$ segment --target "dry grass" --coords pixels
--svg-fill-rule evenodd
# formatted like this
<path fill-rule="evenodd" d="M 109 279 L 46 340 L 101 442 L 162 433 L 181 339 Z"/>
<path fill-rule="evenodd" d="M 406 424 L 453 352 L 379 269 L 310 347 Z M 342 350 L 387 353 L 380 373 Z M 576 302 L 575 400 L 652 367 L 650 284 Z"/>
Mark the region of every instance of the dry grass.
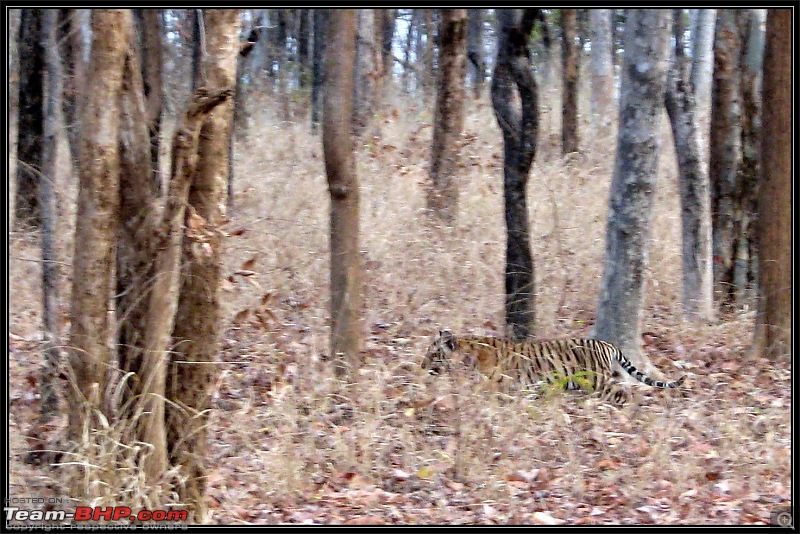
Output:
<path fill-rule="evenodd" d="M 458 332 L 502 334 L 503 326 L 503 270 L 504 248 L 500 137 L 489 106 L 469 107 L 463 151 L 460 212 L 455 228 L 434 228 L 422 218 L 431 125 L 431 115 L 399 100 L 396 110 L 381 121 L 382 140 L 365 139 L 359 152 L 364 290 L 365 365 L 352 385 L 336 381 L 325 357 L 328 350 L 328 200 L 320 140 L 303 124 L 279 124 L 269 115 L 254 117 L 252 133 L 236 145 L 236 204 L 228 229 L 224 302 L 226 317 L 211 425 L 209 496 L 213 523 L 323 522 L 327 523 L 534 522 L 599 523 L 748 523 L 768 521 L 769 509 L 790 499 L 790 373 L 787 361 L 775 364 L 748 356 L 753 317 L 743 314 L 719 325 L 689 324 L 680 320 L 680 230 L 675 165 L 671 145 L 664 144 L 656 193 L 643 329 L 655 333 L 645 350 L 667 377 L 690 376 L 683 396 L 648 389 L 630 406 L 619 411 L 582 396 L 564 395 L 540 402 L 479 392 L 470 377 L 428 378 L 418 366 L 433 333 L 444 326 Z M 598 139 L 581 155 L 564 162 L 550 140 L 554 131 L 542 131 L 543 144 L 530 178 L 529 199 L 533 254 L 536 262 L 538 336 L 551 337 L 587 335 L 593 324 L 603 261 L 607 197 L 613 165 L 613 140 Z M 37 243 L 30 234 L 11 233 L 11 270 L 11 496 L 69 495 L 55 470 L 22 463 L 30 445 L 23 440 L 38 406 L 34 385 L 40 359 L 40 291 Z M 62 273 L 68 283 L 75 189 L 63 178 Z M 128 466 L 96 502 L 136 503 L 136 466 Z M 254 256 L 256 276 L 231 275 Z M 68 285 L 63 284 L 62 312 L 68 314 Z"/>

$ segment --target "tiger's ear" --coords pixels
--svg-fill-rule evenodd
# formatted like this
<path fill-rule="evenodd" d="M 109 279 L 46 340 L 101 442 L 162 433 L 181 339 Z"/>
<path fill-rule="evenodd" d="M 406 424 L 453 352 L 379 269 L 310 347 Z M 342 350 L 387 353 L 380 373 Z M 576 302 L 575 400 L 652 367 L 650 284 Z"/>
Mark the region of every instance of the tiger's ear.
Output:
<path fill-rule="evenodd" d="M 447 348 L 452 351 L 456 351 L 456 339 L 452 332 L 448 330 L 440 330 L 440 337 Z"/>

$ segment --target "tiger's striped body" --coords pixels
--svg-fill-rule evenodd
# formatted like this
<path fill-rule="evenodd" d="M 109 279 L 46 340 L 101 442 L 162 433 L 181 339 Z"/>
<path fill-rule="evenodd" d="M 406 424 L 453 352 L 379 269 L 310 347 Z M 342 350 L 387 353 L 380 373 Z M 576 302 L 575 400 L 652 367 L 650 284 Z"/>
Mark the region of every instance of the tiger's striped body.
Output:
<path fill-rule="evenodd" d="M 540 383 L 561 384 L 567 389 L 581 389 L 598 393 L 601 397 L 618 405 L 625 404 L 629 394 L 615 378 L 614 361 L 626 372 L 641 382 L 657 388 L 676 388 L 682 384 L 685 377 L 670 383 L 653 380 L 637 369 L 618 348 L 609 343 L 594 339 L 578 338 L 531 342 L 513 342 L 491 337 L 457 337 L 447 331 L 442 331 L 434 340 L 422 364 L 423 368 L 437 374 L 451 366 L 451 355 L 456 353 L 461 355 L 465 364 L 476 368 L 501 390 L 518 389 L 530 390 Z"/>

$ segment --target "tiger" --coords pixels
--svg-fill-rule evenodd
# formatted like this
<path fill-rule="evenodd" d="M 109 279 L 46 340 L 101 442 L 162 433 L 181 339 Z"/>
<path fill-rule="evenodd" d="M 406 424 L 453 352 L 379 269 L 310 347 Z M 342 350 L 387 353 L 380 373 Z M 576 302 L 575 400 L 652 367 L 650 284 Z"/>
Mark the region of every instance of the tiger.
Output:
<path fill-rule="evenodd" d="M 651 379 L 635 367 L 619 348 L 608 342 L 587 338 L 577 338 L 536 341 L 514 342 L 487 336 L 456 336 L 448 330 L 442 330 L 435 338 L 422 362 L 422 368 L 435 375 L 451 368 L 451 354 L 456 353 L 461 354 L 464 365 L 478 369 L 495 388 L 501 391 L 516 389 L 533 390 L 542 383 L 552 384 L 570 390 L 582 389 L 588 393 L 594 393 L 617 406 L 622 406 L 628 401 L 630 394 L 615 378 L 614 361 L 625 371 L 639 381 L 652 387 L 670 389 L 679 387 L 685 380 L 685 375 L 673 382 L 664 382 Z"/>

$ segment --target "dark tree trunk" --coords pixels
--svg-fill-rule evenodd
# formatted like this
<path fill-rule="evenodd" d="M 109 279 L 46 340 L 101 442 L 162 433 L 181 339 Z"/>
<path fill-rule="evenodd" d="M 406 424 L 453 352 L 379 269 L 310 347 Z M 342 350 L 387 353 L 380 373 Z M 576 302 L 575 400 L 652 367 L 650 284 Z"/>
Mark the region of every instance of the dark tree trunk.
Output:
<path fill-rule="evenodd" d="M 362 323 L 359 316 L 361 299 L 361 277 L 359 235 L 359 193 L 354 152 L 355 144 L 352 129 L 354 108 L 353 99 L 355 84 L 354 73 L 356 50 L 357 10 L 329 10 L 329 27 L 325 64 L 326 91 L 324 96 L 323 139 L 326 171 L 331 202 L 330 222 L 331 270 L 331 357 L 335 362 L 337 375 L 342 376 L 350 369 L 354 371 L 359 367 L 362 342 Z"/>
<path fill-rule="evenodd" d="M 41 33 L 42 9 L 23 9 L 21 15 L 20 30 L 18 44 L 19 66 L 19 86 L 17 144 L 17 156 L 15 210 L 15 227 L 19 229 L 31 226 L 40 227 L 39 187 L 41 166 L 43 127 L 43 85 L 44 51 L 40 37 Z"/>
<path fill-rule="evenodd" d="M 383 26 L 381 30 L 382 36 L 382 40 L 381 55 L 383 64 L 384 80 L 383 94 L 385 98 L 388 89 L 391 85 L 392 80 L 393 60 L 393 55 L 392 46 L 394 37 L 395 27 L 396 10 L 392 9 L 384 9 L 385 13 L 383 19 Z"/>
<path fill-rule="evenodd" d="M 575 40 L 577 31 L 577 16 L 575 9 L 561 9 L 562 35 L 562 62 L 563 72 L 562 113 L 562 153 L 566 154 L 578 151 L 579 144 L 578 129 L 578 98 L 579 76 L 579 53 L 578 46 Z"/>
<path fill-rule="evenodd" d="M 767 17 L 766 42 L 763 70 L 763 103 L 762 161 L 761 172 L 763 181 L 759 192 L 757 232 L 759 247 L 759 284 L 760 294 L 754 344 L 756 351 L 771 358 L 791 357 L 792 349 L 792 116 L 792 47 L 793 43 L 792 26 L 793 12 L 789 9 L 769 9 Z"/>
<path fill-rule="evenodd" d="M 682 46 L 676 46 L 675 55 L 668 78 L 665 94 L 665 103 L 672 129 L 679 172 L 679 184 L 681 201 L 682 229 L 683 306 L 684 315 L 689 319 L 713 319 L 711 250 L 710 187 L 707 173 L 701 160 L 696 103 L 689 79 L 690 59 L 684 54 Z M 681 10 L 675 10 L 673 18 L 676 43 L 684 31 Z"/>
<path fill-rule="evenodd" d="M 43 329 L 45 336 L 44 363 L 40 384 L 41 417 L 45 421 L 58 412 L 58 397 L 56 391 L 56 383 L 59 372 L 60 352 L 60 328 L 58 298 L 59 273 L 56 252 L 57 230 L 58 226 L 55 194 L 57 173 L 56 152 L 58 132 L 58 108 L 61 104 L 62 88 L 61 59 L 58 52 L 57 37 L 58 13 L 52 9 L 43 10 L 41 45 L 45 51 L 46 81 L 46 100 L 44 112 L 44 141 L 42 145 L 42 173 L 39 190 L 39 202 L 41 217 L 42 284 L 43 288 Z"/>
<path fill-rule="evenodd" d="M 309 23 L 309 19 L 312 15 L 311 10 L 307 9 L 298 9 L 296 15 L 299 19 L 297 25 L 297 39 L 298 87 L 305 90 L 309 85 L 308 72 L 310 53 L 309 39 L 312 25 Z"/>
<path fill-rule="evenodd" d="M 327 10 L 321 9 L 315 9 L 313 12 L 313 31 L 314 35 L 313 48 L 313 71 L 312 94 L 312 110 L 311 115 L 312 129 L 315 130 L 319 124 L 322 104 L 322 100 L 323 88 L 325 84 L 324 75 L 324 67 L 323 63 L 326 40 Z"/>
<path fill-rule="evenodd" d="M 508 335 L 514 339 L 524 339 L 533 335 L 535 323 L 534 290 L 534 266 L 531 253 L 526 196 L 526 188 L 530 168 L 535 156 L 538 121 L 537 88 L 531 67 L 528 41 L 538 10 L 532 9 L 523 10 L 503 9 L 497 11 L 499 30 L 498 53 L 491 88 L 494 112 L 503 135 L 504 149 L 504 202 L 507 237 L 505 274 L 506 309 L 506 328 Z M 521 112 L 512 103 L 515 99 L 515 88 L 521 107 Z"/>
<path fill-rule="evenodd" d="M 740 11 L 735 9 L 722 9 L 718 11 L 715 36 L 714 55 L 714 76 L 712 98 L 709 177 L 711 181 L 712 209 L 714 294 L 717 305 L 724 310 L 730 308 L 734 301 L 734 269 L 736 238 L 736 221 L 737 199 L 741 190 L 739 177 L 742 156 L 741 141 L 741 101 L 739 68 L 740 42 L 738 23 Z"/>
<path fill-rule="evenodd" d="M 468 9 L 467 35 L 468 59 L 470 77 L 472 81 L 473 93 L 475 99 L 480 98 L 485 78 L 485 72 L 486 68 L 483 56 L 483 23 L 484 9 Z"/>
<path fill-rule="evenodd" d="M 652 368 L 651 364 L 642 358 L 640 351 L 640 334 L 644 279 L 647 262 L 647 244 L 650 238 L 653 198 L 658 166 L 660 115 L 662 111 L 669 54 L 671 12 L 666 10 L 628 9 L 625 30 L 625 56 L 622 68 L 620 118 L 615 166 L 610 193 L 610 204 L 608 218 L 604 270 L 599 299 L 595 337 L 616 344 L 641 369 Z"/>
<path fill-rule="evenodd" d="M 430 213 L 449 225 L 455 221 L 458 205 L 458 187 L 456 181 L 461 133 L 463 129 L 464 114 L 466 57 L 466 10 L 442 10 L 442 23 L 440 49 L 440 67 L 431 156 L 432 158 L 430 173 L 432 187 L 428 190 L 427 207 Z"/>
<path fill-rule="evenodd" d="M 158 194 L 161 190 L 161 176 L 159 163 L 161 127 L 163 103 L 162 70 L 162 36 L 163 30 L 161 10 L 149 9 L 134 9 L 144 89 L 146 116 L 146 124 L 148 129 L 150 148 L 151 179 L 155 181 Z"/>

